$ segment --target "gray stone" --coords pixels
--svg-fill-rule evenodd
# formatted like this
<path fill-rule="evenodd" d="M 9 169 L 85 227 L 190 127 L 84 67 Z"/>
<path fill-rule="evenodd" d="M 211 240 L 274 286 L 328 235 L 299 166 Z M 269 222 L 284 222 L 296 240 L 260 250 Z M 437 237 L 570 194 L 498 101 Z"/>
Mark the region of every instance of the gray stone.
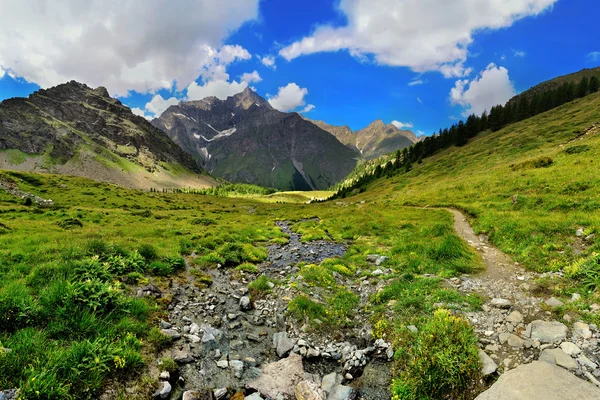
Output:
<path fill-rule="evenodd" d="M 307 358 L 318 358 L 320 355 L 320 351 L 317 350 L 313 348 L 309 348 L 306 355 Z"/>
<path fill-rule="evenodd" d="M 170 380 L 170 375 L 169 371 L 164 371 L 160 373 L 159 380 L 163 381 L 167 381 Z"/>
<path fill-rule="evenodd" d="M 153 394 L 153 398 L 166 399 L 169 397 L 172 389 L 171 384 L 167 381 L 162 381 L 161 380 L 159 389 Z"/>
<path fill-rule="evenodd" d="M 577 322 L 573 324 L 573 330 L 575 334 L 585 339 L 588 339 L 592 337 L 592 333 L 590 329 L 588 324 L 581 322 Z"/>
<path fill-rule="evenodd" d="M 252 310 L 252 304 L 249 297 L 248 296 L 244 296 L 240 298 L 240 300 L 239 305 L 241 310 L 244 311 L 248 311 Z"/>
<path fill-rule="evenodd" d="M 183 350 L 175 350 L 173 356 L 174 361 L 178 363 L 185 364 L 190 363 L 194 361 L 194 357 L 188 352 Z"/>
<path fill-rule="evenodd" d="M 376 265 L 379 266 L 388 261 L 389 257 L 385 256 L 379 256 L 375 262 Z"/>
<path fill-rule="evenodd" d="M 367 262 L 370 262 L 375 263 L 380 256 L 381 255 L 375 254 L 371 254 L 367 256 Z"/>
<path fill-rule="evenodd" d="M 227 394 L 227 388 L 222 388 L 218 389 L 215 389 L 213 392 L 214 396 L 216 400 L 224 400 Z"/>
<path fill-rule="evenodd" d="M 485 376 L 489 375 L 497 371 L 497 364 L 494 362 L 492 358 L 487 355 L 484 351 L 480 350 L 479 351 L 479 356 L 482 363 L 482 375 Z"/>
<path fill-rule="evenodd" d="M 545 304 L 552 309 L 556 309 L 556 308 L 564 306 L 564 303 L 554 297 L 552 297 L 550 298 L 545 300 Z"/>
<path fill-rule="evenodd" d="M 282 358 L 289 354 L 292 349 L 294 348 L 294 344 L 292 340 L 290 340 L 286 332 L 281 332 L 273 334 L 273 343 L 276 350 L 278 357 Z"/>
<path fill-rule="evenodd" d="M 295 390 L 295 400 L 325 400 L 325 395 L 318 383 L 311 380 L 306 380 L 297 384 Z"/>
<path fill-rule="evenodd" d="M 327 396 L 327 400 L 349 400 L 353 399 L 354 395 L 354 390 L 350 387 L 339 384 L 335 384 Z"/>
<path fill-rule="evenodd" d="M 230 363 L 226 360 L 220 360 L 216 362 L 216 365 L 220 368 L 224 369 L 228 368 L 229 364 Z"/>
<path fill-rule="evenodd" d="M 383 275 L 384 273 L 381 269 L 378 269 L 374 270 L 371 274 L 371 275 L 376 276 Z"/>
<path fill-rule="evenodd" d="M 556 366 L 546 363 L 537 361 L 530 364 L 524 364 L 503 374 L 492 387 L 478 396 L 475 400 L 569 400 L 600 399 L 600 390 L 593 385 Z"/>
<path fill-rule="evenodd" d="M 524 345 L 525 341 L 519 337 L 513 334 L 509 334 L 508 340 L 507 341 L 508 345 L 514 348 L 522 348 Z"/>
<path fill-rule="evenodd" d="M 235 377 L 240 378 L 241 378 L 244 369 L 244 365 L 243 361 L 237 360 L 232 360 L 230 361 L 229 362 L 229 366 L 233 369 Z"/>
<path fill-rule="evenodd" d="M 574 370 L 578 369 L 578 365 L 576 361 L 559 348 L 553 349 L 544 349 L 540 355 L 540 360 L 551 364 L 555 364 L 560 366 L 569 370 Z"/>
<path fill-rule="evenodd" d="M 160 328 L 164 329 L 168 329 L 172 327 L 172 324 L 166 321 L 162 320 L 160 320 L 159 323 Z"/>
<path fill-rule="evenodd" d="M 598 365 L 585 356 L 586 355 L 581 354 L 577 359 L 578 362 L 583 366 L 589 367 L 590 369 L 594 370 L 598 368 Z"/>
<path fill-rule="evenodd" d="M 567 326 L 557 321 L 547 321 L 537 320 L 532 322 L 531 327 L 531 339 L 536 340 L 542 343 L 556 343 L 564 341 L 568 332 Z"/>
<path fill-rule="evenodd" d="M 342 376 L 335 372 L 332 373 L 324 376 L 322 380 L 322 388 L 326 393 L 330 392 L 334 385 L 342 382 Z"/>
<path fill-rule="evenodd" d="M 181 335 L 177 330 L 173 329 L 161 329 L 161 332 L 165 335 L 170 337 L 171 339 L 176 340 L 180 339 L 181 337 Z"/>
<path fill-rule="evenodd" d="M 245 384 L 248 388 L 256 390 L 266 397 L 276 398 L 280 394 L 286 398 L 294 398 L 296 385 L 304 379 L 304 372 L 301 355 L 292 354 L 288 357 L 280 360 L 276 362 L 267 364 L 262 367 L 260 376 L 256 379 Z"/>
<path fill-rule="evenodd" d="M 256 392 L 248 396 L 244 397 L 244 400 L 264 400 L 258 392 Z"/>
<path fill-rule="evenodd" d="M 511 301 L 506 299 L 499 298 L 495 298 L 493 299 L 492 299 L 490 304 L 494 307 L 496 308 L 503 309 L 509 309 L 512 305 Z"/>
<path fill-rule="evenodd" d="M 418 329 L 417 327 L 413 325 L 409 325 L 408 327 L 407 325 L 407 329 L 408 329 L 413 333 L 418 333 Z"/>
<path fill-rule="evenodd" d="M 200 332 L 200 328 L 197 323 L 191 323 L 189 332 L 191 335 L 196 335 Z"/>
<path fill-rule="evenodd" d="M 0 400 L 16 400 L 20 399 L 20 390 L 18 389 L 7 389 L 5 390 L 0 390 Z"/>
<path fill-rule="evenodd" d="M 182 400 L 212 400 L 212 394 L 211 392 L 207 390 L 203 390 L 202 392 L 194 390 L 188 390 L 183 393 Z M 224 398 L 225 397 L 220 397 L 222 398 L 216 400 L 223 400 Z"/>
<path fill-rule="evenodd" d="M 571 356 L 581 353 L 581 349 L 575 344 L 570 342 L 565 342 L 561 343 L 560 348 L 567 354 Z"/>
<path fill-rule="evenodd" d="M 521 313 L 518 311 L 513 311 L 506 317 L 506 321 L 514 325 L 518 325 L 519 324 L 523 321 L 523 317 Z"/>

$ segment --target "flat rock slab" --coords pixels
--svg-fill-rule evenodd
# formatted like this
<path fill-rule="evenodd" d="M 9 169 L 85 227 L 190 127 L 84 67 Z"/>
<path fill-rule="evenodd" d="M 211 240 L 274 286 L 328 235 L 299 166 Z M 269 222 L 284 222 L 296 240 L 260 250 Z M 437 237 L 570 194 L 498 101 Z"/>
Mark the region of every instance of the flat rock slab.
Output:
<path fill-rule="evenodd" d="M 287 398 L 294 398 L 296 385 L 302 381 L 304 377 L 304 372 L 301 355 L 295 354 L 291 354 L 290 356 L 277 362 L 271 363 L 264 366 L 261 371 L 261 375 L 256 379 L 248 383 L 247 387 L 251 388 L 268 397 L 275 398 L 280 394 Z"/>
<path fill-rule="evenodd" d="M 531 323 L 531 339 L 538 340 L 542 343 L 559 343 L 565 340 L 568 332 L 567 326 L 557 321 L 548 321 L 536 320 Z"/>
<path fill-rule="evenodd" d="M 600 399 L 600 389 L 588 382 L 578 378 L 564 369 L 544 362 L 537 361 L 530 364 L 524 364 L 503 374 L 492 387 L 478 396 L 475 400 L 587 400 Z"/>

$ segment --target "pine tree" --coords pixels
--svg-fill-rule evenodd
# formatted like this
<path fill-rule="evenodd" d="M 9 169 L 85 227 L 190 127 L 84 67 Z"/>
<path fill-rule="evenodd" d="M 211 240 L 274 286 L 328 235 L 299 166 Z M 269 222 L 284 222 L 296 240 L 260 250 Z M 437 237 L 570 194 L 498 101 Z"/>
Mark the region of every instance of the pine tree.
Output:
<path fill-rule="evenodd" d="M 589 91 L 590 93 L 594 93 L 598 91 L 600 87 L 600 83 L 599 79 L 595 76 L 594 76 L 590 79 L 589 84 Z"/>
<path fill-rule="evenodd" d="M 577 87 L 576 93 L 577 97 L 584 97 L 587 95 L 589 88 L 589 82 L 588 78 L 584 76 Z"/>

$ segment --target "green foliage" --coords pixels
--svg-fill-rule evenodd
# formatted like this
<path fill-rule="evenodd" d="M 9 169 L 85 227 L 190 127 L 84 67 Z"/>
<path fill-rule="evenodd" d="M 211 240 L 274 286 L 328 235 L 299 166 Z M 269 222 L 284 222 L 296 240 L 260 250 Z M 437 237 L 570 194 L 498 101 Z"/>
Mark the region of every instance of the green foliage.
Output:
<path fill-rule="evenodd" d="M 30 324 L 36 320 L 38 311 L 34 300 L 28 288 L 21 282 L 15 281 L 9 283 L 0 289 L 0 331 L 6 330 L 13 331 Z"/>
<path fill-rule="evenodd" d="M 67 218 L 57 223 L 58 226 L 64 229 L 71 229 L 79 227 L 83 227 L 83 223 L 78 219 L 74 218 Z"/>
<path fill-rule="evenodd" d="M 312 300 L 308 296 L 302 295 L 297 296 L 289 302 L 287 310 L 288 314 L 300 321 L 307 320 L 316 320 L 314 319 L 324 320 L 326 317 L 326 311 L 323 305 Z"/>
<path fill-rule="evenodd" d="M 575 145 L 577 146 L 572 146 L 565 149 L 564 152 L 568 154 L 577 154 L 589 151 L 591 149 L 590 146 L 586 145 Z"/>
<path fill-rule="evenodd" d="M 212 188 L 205 189 L 198 192 L 199 194 L 223 197 L 232 197 L 246 195 L 267 195 L 271 194 L 276 193 L 276 190 L 272 188 L 265 188 L 257 185 L 237 183 L 233 184 L 228 182 L 227 184 L 223 184 L 216 187 Z"/>
<path fill-rule="evenodd" d="M 335 285 L 335 280 L 331 272 L 323 266 L 321 265 L 310 264 L 302 267 L 299 273 L 303 276 L 305 281 L 310 284 L 316 286 L 320 286 L 324 287 L 331 286 Z"/>
<path fill-rule="evenodd" d="M 200 217 L 202 218 L 195 218 L 190 222 L 194 225 L 209 226 L 214 225 L 216 224 L 215 220 L 208 218 Z"/>
<path fill-rule="evenodd" d="M 169 336 L 165 335 L 159 328 L 153 327 L 148 334 L 147 341 L 155 350 L 159 351 L 166 348 L 171 344 L 172 340 Z"/>
<path fill-rule="evenodd" d="M 414 345 L 406 349 L 405 363 L 401 368 L 400 376 L 392 384 L 393 399 L 402 400 L 419 400 L 452 398 L 457 399 L 466 399 L 470 397 L 470 389 L 480 376 L 481 365 L 478 354 L 477 339 L 472 328 L 466 320 L 452 315 L 449 311 L 441 309 L 435 312 L 433 318 L 423 326 L 416 337 Z"/>
<path fill-rule="evenodd" d="M 138 249 L 138 253 L 148 262 L 155 261 L 158 257 L 158 252 L 156 248 L 152 245 L 148 243 L 143 243 Z"/>
<path fill-rule="evenodd" d="M 251 282 L 248 286 L 250 293 L 255 297 L 256 297 L 271 291 L 272 290 L 271 286 L 274 283 L 265 275 L 261 275 L 255 280 Z"/>
<path fill-rule="evenodd" d="M 257 273 L 258 271 L 258 267 L 254 264 L 248 263 L 244 263 L 242 264 L 241 264 L 235 268 L 238 271 L 240 271 L 248 273 Z"/>

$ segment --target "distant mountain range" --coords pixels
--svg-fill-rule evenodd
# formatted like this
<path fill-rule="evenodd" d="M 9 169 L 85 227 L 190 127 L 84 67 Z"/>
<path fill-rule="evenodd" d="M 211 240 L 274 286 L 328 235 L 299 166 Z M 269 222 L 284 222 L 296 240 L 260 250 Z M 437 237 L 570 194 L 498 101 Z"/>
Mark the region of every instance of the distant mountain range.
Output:
<path fill-rule="evenodd" d="M 110 97 L 106 89 L 101 87 L 93 89 L 83 84 L 73 81 L 45 90 L 40 90 L 25 98 L 14 98 L 0 102 L 0 169 L 7 169 L 75 175 L 135 188 L 202 188 L 214 185 L 214 180 L 205 174 L 199 165 L 161 130 L 154 127 L 143 118 L 135 115 L 119 101 Z"/>
<path fill-rule="evenodd" d="M 308 190 L 325 189 L 345 178 L 361 159 L 371 159 L 411 145 L 418 140 L 412 132 L 399 130 L 393 125 L 386 125 L 381 121 L 376 121 L 363 130 L 353 132 L 347 127 L 332 126 L 320 121 L 311 121 L 295 113 L 285 113 L 275 110 L 270 104 L 248 87 L 243 92 L 222 100 L 212 97 L 197 101 L 182 102 L 169 108 L 158 118 L 152 121 L 153 125 L 161 129 L 214 176 L 235 182 L 244 182 L 287 190 Z"/>
<path fill-rule="evenodd" d="M 353 169 L 360 158 L 360 152 L 343 144 L 332 135 L 295 113 L 284 113 L 274 109 L 268 102 L 249 88 L 222 101 L 212 96 L 198 101 L 182 102 L 169 108 L 158 118 L 152 121 L 153 125 L 163 130 L 176 143 L 200 162 L 202 166 L 214 176 L 235 182 L 245 182 L 287 190 L 309 190 L 326 189 L 347 176 Z"/>
<path fill-rule="evenodd" d="M 369 160 L 380 157 L 391 152 L 411 146 L 419 141 L 416 135 L 410 130 L 401 130 L 392 124 L 386 124 L 381 120 L 373 121 L 369 126 L 357 131 L 353 131 L 347 126 L 336 126 L 330 125 L 322 121 L 315 121 L 309 120 L 313 123 L 336 137 L 339 141 L 348 146 L 359 151 L 362 158 Z"/>

